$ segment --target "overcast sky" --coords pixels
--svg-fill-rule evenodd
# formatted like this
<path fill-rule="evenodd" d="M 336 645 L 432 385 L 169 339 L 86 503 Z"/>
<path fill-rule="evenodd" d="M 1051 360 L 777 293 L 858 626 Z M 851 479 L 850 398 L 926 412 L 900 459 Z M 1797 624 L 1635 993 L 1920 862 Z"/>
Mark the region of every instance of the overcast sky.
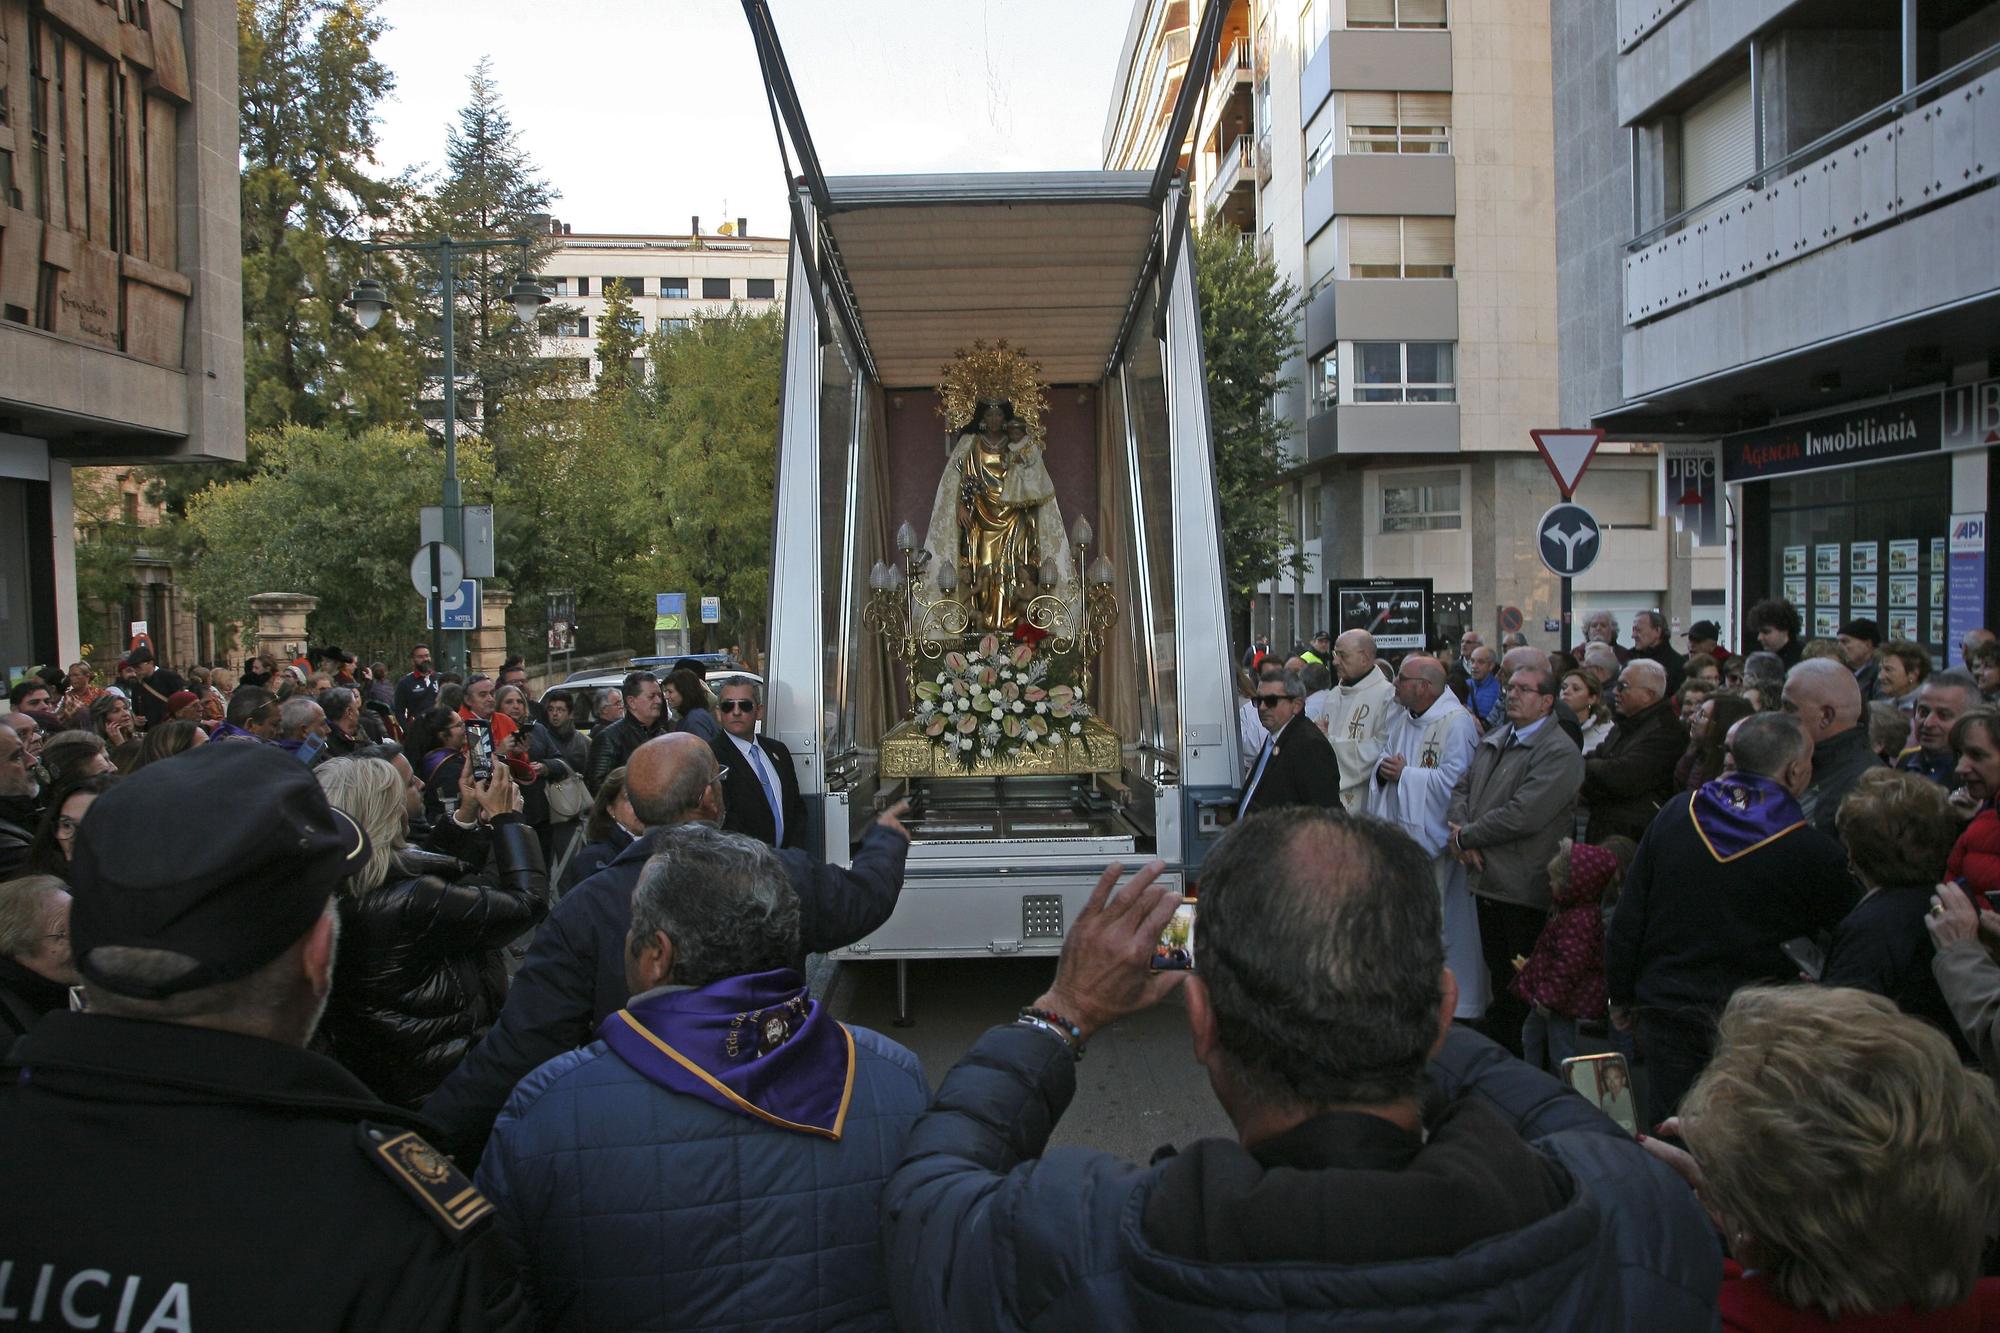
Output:
<path fill-rule="evenodd" d="M 466 75 L 486 55 L 522 143 L 560 195 L 553 211 L 577 231 L 684 232 L 693 214 L 710 230 L 723 220 L 747 215 L 753 235 L 785 235 L 783 176 L 748 26 L 739 0 L 591 0 L 560 6 L 541 0 L 385 0 L 380 12 L 390 27 L 376 52 L 396 77 L 397 89 L 381 110 L 379 151 L 386 168 L 442 164 L 446 126 L 466 97 Z M 828 174 L 965 170 L 1088 169 L 1100 166 L 1101 138 L 1118 51 L 1131 11 L 1130 0 L 772 0 L 772 10 L 816 147 Z"/>

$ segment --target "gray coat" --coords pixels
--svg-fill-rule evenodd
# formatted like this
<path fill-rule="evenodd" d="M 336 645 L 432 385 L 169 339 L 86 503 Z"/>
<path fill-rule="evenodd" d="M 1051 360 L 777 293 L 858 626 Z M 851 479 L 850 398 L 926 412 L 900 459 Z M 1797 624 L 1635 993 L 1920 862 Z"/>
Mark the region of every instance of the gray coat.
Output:
<path fill-rule="evenodd" d="M 1583 774 L 1583 756 L 1551 717 L 1526 743 L 1514 743 L 1514 727 L 1495 728 L 1476 746 L 1471 762 L 1454 791 L 1448 821 L 1460 826 L 1459 846 L 1481 853 L 1483 868 L 1468 868 L 1468 885 L 1474 893 L 1544 910 L 1550 905 L 1548 866 L 1564 836 L 1574 831 L 1576 801 Z"/>

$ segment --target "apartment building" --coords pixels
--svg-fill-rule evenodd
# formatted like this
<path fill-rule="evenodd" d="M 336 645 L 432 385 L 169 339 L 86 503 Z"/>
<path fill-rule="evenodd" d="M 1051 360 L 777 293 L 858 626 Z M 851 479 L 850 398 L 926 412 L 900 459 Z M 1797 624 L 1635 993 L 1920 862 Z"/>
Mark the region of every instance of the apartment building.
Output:
<path fill-rule="evenodd" d="M 541 356 L 562 359 L 580 382 L 594 380 L 603 370 L 596 357 L 606 288 L 623 280 L 641 333 L 684 330 L 694 318 L 740 308 L 754 313 L 783 308 L 788 267 L 788 240 L 749 236 L 747 220 L 740 218 L 718 231 L 704 233 L 696 216 L 687 235 L 574 233 L 568 224 L 553 223 L 561 242 L 538 274 L 556 305 L 566 308 L 551 334 L 541 339 Z"/>
<path fill-rule="evenodd" d="M 129 598 L 112 625 L 78 624 L 72 467 L 200 460 L 240 461 L 244 456 L 236 9 L 225 0 L 179 0 L 172 4 L 45 4 L 0 0 L 0 674 L 10 679 L 33 665 L 73 661 L 88 633 L 110 632 L 120 650 L 133 620 L 146 620 L 157 650 L 172 664 L 196 648 L 154 563 L 134 567 Z"/>
<path fill-rule="evenodd" d="M 1556 155 L 1547 0 L 1498 5 L 1462 0 L 1232 0 L 1211 67 L 1187 68 L 1201 7 L 1186 0 L 1135 0 L 1103 138 L 1107 167 L 1144 167 L 1157 160 L 1173 100 L 1188 77 L 1207 81 L 1206 98 L 1183 157 L 1197 207 L 1241 231 L 1303 295 L 1299 352 L 1276 408 L 1292 428 L 1285 506 L 1310 572 L 1261 588 L 1253 609 L 1253 631 L 1287 643 L 1337 624 L 1339 585 L 1378 578 L 1430 588 L 1432 635 L 1519 629 L 1544 647 L 1559 643 L 1559 584 L 1536 556 L 1535 521 L 1559 496 L 1528 432 L 1569 423 L 1559 414 L 1557 350 Z M 1576 610 L 1662 608 L 1685 624 L 1697 589 L 1705 605 L 1721 584 L 1719 552 L 1702 558 L 1660 510 L 1659 460 L 1647 447 L 1602 449 L 1577 496 L 1605 525 L 1603 555 L 1576 585 Z"/>
<path fill-rule="evenodd" d="M 1563 405 L 1572 419 L 1592 419 L 1617 438 L 1662 440 L 1680 456 L 1705 520 L 1734 526 L 1730 579 L 1736 606 L 1783 595 L 1800 610 L 1807 635 L 1828 635 L 1849 617 L 1866 617 L 1956 666 L 1964 631 L 1987 623 L 1996 567 L 1986 519 L 2000 504 L 1992 451 L 2000 442 L 2000 27 L 1996 0 L 1553 0 L 1562 208 L 1558 215 Z"/>

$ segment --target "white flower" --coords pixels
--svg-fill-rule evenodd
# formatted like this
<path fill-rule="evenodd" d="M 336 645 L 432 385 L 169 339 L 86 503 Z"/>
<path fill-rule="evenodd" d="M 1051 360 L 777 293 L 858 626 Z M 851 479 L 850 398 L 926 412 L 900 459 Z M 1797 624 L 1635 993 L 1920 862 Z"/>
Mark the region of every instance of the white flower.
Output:
<path fill-rule="evenodd" d="M 1025 712 L 1025 702 L 1017 700 L 1012 705 L 1012 711 L 1016 714 L 1020 714 Z"/>
<path fill-rule="evenodd" d="M 1073 735 L 1080 735 L 1083 729 L 1080 721 L 1070 723 L 1069 732 Z"/>
<path fill-rule="evenodd" d="M 1048 705 L 1046 701 L 1041 701 L 1036 703 L 1035 710 L 1037 714 L 1046 714 L 1049 710 Z"/>
<path fill-rule="evenodd" d="M 994 750 L 990 747 L 982 747 L 979 753 L 981 758 L 986 759 L 991 759 L 994 755 Z"/>

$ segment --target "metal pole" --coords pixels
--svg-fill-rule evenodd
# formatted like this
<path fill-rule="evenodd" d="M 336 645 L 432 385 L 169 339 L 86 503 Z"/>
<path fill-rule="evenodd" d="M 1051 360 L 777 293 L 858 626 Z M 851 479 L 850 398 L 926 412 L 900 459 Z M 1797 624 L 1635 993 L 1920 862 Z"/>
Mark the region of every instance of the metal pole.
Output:
<path fill-rule="evenodd" d="M 1564 576 L 1560 581 L 1560 608 L 1561 630 L 1560 641 L 1564 652 L 1572 652 L 1574 645 L 1572 637 L 1573 603 L 1572 579 Z"/>
<path fill-rule="evenodd" d="M 1917 0 L 1901 0 L 1901 91 L 1907 93 L 1919 83 L 1918 59 L 1918 41 L 1919 33 Z"/>
<path fill-rule="evenodd" d="M 442 337 L 443 344 L 444 472 L 441 500 L 444 542 L 464 556 L 462 496 L 457 470 L 456 447 L 455 339 L 454 328 L 455 285 L 453 240 L 448 235 L 440 238 L 439 247 L 443 302 Z M 465 632 L 459 631 L 442 632 L 442 596 L 440 592 L 438 619 L 447 669 L 462 673 L 467 669 Z"/>

